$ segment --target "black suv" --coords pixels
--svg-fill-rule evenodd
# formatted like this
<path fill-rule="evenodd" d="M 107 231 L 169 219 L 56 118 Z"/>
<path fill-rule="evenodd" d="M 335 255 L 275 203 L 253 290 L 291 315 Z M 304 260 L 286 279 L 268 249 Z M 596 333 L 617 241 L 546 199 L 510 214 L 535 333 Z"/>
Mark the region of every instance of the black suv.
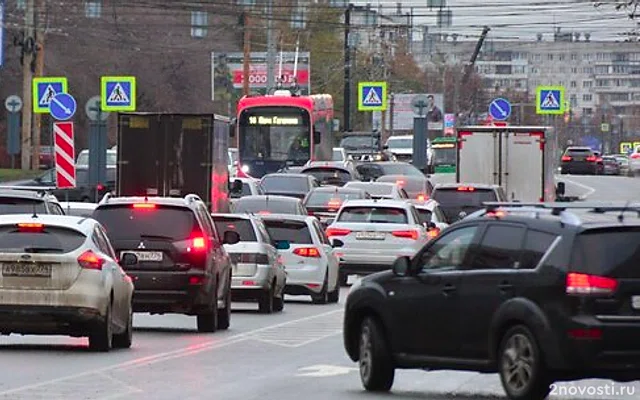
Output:
<path fill-rule="evenodd" d="M 65 214 L 56 197 L 44 191 L 3 189 L 0 189 L 0 215 L 7 214 L 50 214 L 63 215 Z"/>
<path fill-rule="evenodd" d="M 359 362 L 362 384 L 369 391 L 388 391 L 392 387 L 395 369 L 464 370 L 499 374 L 506 393 L 510 399 L 544 399 L 554 381 L 596 378 L 629 381 L 640 379 L 640 230 L 639 207 L 623 213 L 624 206 L 538 204 L 496 203 L 481 217 L 463 220 L 447 229 L 436 239 L 431 241 L 413 259 L 399 258 L 391 270 L 364 277 L 352 287 L 345 304 L 344 325 L 344 346 L 350 358 Z M 568 208 L 585 208 L 578 212 L 562 211 Z"/>
<path fill-rule="evenodd" d="M 565 151 L 561 159 L 561 174 L 588 174 L 595 175 L 600 173 L 603 168 L 602 164 L 602 160 L 599 156 L 599 153 L 595 152 L 590 147 L 568 147 Z"/>
<path fill-rule="evenodd" d="M 133 306 L 135 312 L 146 312 L 154 314 L 177 313 L 197 316 L 197 326 L 199 332 L 213 332 L 217 329 L 227 329 L 230 324 L 231 294 L 231 262 L 222 244 L 235 244 L 240 240 L 237 232 L 225 232 L 225 238 L 220 238 L 204 202 L 197 195 L 188 195 L 182 198 L 151 197 L 147 198 L 131 197 L 118 198 L 107 195 L 93 212 L 93 218 L 101 222 L 106 229 L 113 246 L 120 258 L 128 252 L 137 255 L 138 264 L 123 267 L 135 283 Z"/>
<path fill-rule="evenodd" d="M 506 195 L 503 188 L 497 185 L 473 184 L 456 183 L 454 184 L 439 184 L 434 187 L 431 198 L 439 203 L 448 223 L 451 224 L 462 218 L 483 208 L 485 202 L 500 202 L 507 201 Z"/>

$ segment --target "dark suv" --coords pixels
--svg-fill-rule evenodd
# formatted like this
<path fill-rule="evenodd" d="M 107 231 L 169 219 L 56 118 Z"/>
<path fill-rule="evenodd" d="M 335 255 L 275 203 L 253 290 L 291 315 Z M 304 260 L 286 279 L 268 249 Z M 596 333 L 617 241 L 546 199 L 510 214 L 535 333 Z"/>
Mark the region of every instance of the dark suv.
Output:
<path fill-rule="evenodd" d="M 561 159 L 561 174 L 588 174 L 595 175 L 601 172 L 603 168 L 602 160 L 599 156 L 599 153 L 595 152 L 590 147 L 568 147 L 565 151 Z"/>
<path fill-rule="evenodd" d="M 495 185 L 455 183 L 457 184 L 439 184 L 434 187 L 431 198 L 439 203 L 448 223 L 451 224 L 462 218 L 483 208 L 485 202 L 498 202 L 507 201 L 506 195 L 502 187 Z"/>
<path fill-rule="evenodd" d="M 429 243 L 413 259 L 399 258 L 392 270 L 365 277 L 352 288 L 346 300 L 344 319 L 344 346 L 350 358 L 359 362 L 362 383 L 368 391 L 389 391 L 393 383 L 395 369 L 465 370 L 499 374 L 506 393 L 510 399 L 544 399 L 554 381 L 595 378 L 629 381 L 640 379 L 640 220 L 636 215 L 640 210 L 598 205 L 576 205 L 580 212 L 562 211 L 568 206 L 561 203 L 529 205 L 493 204 L 484 216 L 458 222 Z"/>
<path fill-rule="evenodd" d="M 240 240 L 237 232 L 225 232 L 225 238 L 220 238 L 203 201 L 197 195 L 188 195 L 184 198 L 151 197 L 147 198 L 131 197 L 114 198 L 107 195 L 93 213 L 93 218 L 101 222 L 106 229 L 114 249 L 120 258 L 128 252 L 137 255 L 138 264 L 123 267 L 135 283 L 133 306 L 135 312 L 146 312 L 154 314 L 177 313 L 197 316 L 197 326 L 199 332 L 213 332 L 217 329 L 227 329 L 230 323 L 231 293 L 231 262 L 222 244 L 235 244 Z"/>

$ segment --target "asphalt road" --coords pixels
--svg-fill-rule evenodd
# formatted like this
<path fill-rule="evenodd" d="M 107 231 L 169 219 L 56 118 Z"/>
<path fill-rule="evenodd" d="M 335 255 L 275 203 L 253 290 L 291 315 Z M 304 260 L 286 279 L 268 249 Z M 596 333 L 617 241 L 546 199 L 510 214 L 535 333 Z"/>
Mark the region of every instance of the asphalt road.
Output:
<path fill-rule="evenodd" d="M 97 400 L 122 399 L 185 400 L 189 399 L 244 400 L 278 400 L 376 399 L 390 396 L 366 394 L 362 389 L 356 367 L 347 357 L 342 347 L 341 328 L 343 301 L 336 305 L 312 305 L 306 297 L 290 297 L 282 314 L 258 315 L 257 307 L 250 304 L 235 304 L 231 330 L 212 334 L 200 334 L 195 331 L 195 318 L 176 315 L 154 316 L 135 314 L 134 347 L 105 354 L 88 352 L 85 340 L 62 337 L 13 336 L 0 338 L 0 400 L 34 399 L 65 400 L 86 399 Z M 497 376 L 463 372 L 436 371 L 397 371 L 393 398 L 432 400 L 505 398 Z M 562 176 L 574 194 L 597 200 L 640 200 L 640 178 Z M 627 384 L 591 380 L 559 384 L 550 399 L 623 399 L 640 398 L 640 382 Z"/>

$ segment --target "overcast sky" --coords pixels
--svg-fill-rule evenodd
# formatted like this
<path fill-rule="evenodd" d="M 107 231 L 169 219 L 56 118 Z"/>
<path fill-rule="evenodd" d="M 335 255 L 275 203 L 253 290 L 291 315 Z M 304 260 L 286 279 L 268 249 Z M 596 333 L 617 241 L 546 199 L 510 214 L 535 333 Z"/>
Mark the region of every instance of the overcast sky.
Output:
<path fill-rule="evenodd" d="M 543 33 L 546 39 L 551 38 L 555 27 L 560 27 L 563 31 L 590 32 L 592 40 L 621 40 L 624 32 L 632 31 L 637 28 L 636 22 L 630 20 L 624 11 L 616 11 L 612 5 L 605 5 L 595 8 L 590 0 L 446 0 L 446 6 L 453 11 L 453 26 L 446 31 L 477 37 L 481 31 L 483 25 L 489 25 L 492 29 L 490 35 L 495 39 L 508 39 L 535 40 L 536 33 Z M 427 7 L 428 1 L 436 3 L 443 0 L 405 0 L 401 2 L 404 10 L 408 12 L 410 8 L 414 7 L 415 24 L 428 24 L 431 32 L 437 32 L 435 12 Z M 395 12 L 397 0 L 352 0 L 353 4 L 364 5 L 370 3 L 374 8 L 380 5 L 385 13 Z M 603 4 L 612 1 L 603 0 Z"/>

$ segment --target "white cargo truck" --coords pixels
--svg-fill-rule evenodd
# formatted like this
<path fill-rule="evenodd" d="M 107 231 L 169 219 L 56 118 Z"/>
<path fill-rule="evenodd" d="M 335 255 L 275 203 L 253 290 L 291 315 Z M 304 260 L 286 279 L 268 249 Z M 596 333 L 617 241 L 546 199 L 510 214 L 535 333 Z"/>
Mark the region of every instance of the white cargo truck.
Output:
<path fill-rule="evenodd" d="M 496 184 L 503 188 L 509 200 L 525 202 L 556 201 L 555 171 L 557 162 L 556 158 L 557 140 L 552 128 L 542 127 L 507 126 L 503 127 L 489 126 L 470 126 L 458 128 L 457 133 L 458 142 L 456 182 L 463 183 Z M 557 195 L 563 195 L 563 190 L 559 190 Z"/>

